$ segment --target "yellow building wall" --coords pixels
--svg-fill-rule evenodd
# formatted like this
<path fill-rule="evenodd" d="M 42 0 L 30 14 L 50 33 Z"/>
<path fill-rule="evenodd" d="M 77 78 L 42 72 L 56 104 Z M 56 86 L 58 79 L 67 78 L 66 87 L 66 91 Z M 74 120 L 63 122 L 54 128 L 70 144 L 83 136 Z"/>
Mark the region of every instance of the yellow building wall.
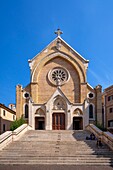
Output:
<path fill-rule="evenodd" d="M 16 115 L 7 110 L 3 108 L 0 108 L 0 134 L 4 132 L 3 129 L 3 125 L 5 125 L 5 131 L 9 131 L 10 130 L 10 126 L 13 121 L 16 120 Z M 5 115 L 4 113 L 5 110 Z"/>

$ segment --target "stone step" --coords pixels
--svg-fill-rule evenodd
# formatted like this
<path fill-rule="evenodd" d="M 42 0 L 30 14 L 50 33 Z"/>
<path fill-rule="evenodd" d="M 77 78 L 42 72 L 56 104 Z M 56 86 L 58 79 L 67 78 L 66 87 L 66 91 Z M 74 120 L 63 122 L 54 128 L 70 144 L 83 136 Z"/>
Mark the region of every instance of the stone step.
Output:
<path fill-rule="evenodd" d="M 101 152 L 86 152 L 88 151 L 82 152 L 76 152 L 78 151 L 74 152 L 68 151 L 68 153 L 64 152 L 60 150 L 55 149 L 57 150 L 53 150 L 49 151 L 51 150 L 41 151 L 42 150 L 36 151 L 34 154 L 34 151 L 26 151 L 28 152 L 23 151 L 19 151 L 15 150 L 15 152 L 8 152 L 6 151 L 1 153 L 0 156 L 3 155 L 7 155 L 5 156 L 10 155 L 28 155 L 32 154 L 37 155 L 41 155 L 45 153 L 45 154 L 49 156 L 50 155 L 54 155 L 55 157 L 56 152 L 60 154 L 58 155 L 66 156 L 70 155 L 68 156 L 74 156 L 79 155 L 77 156 L 82 155 L 99 155 L 97 156 L 101 155 L 105 156 L 106 155 L 113 155 L 113 153 L 111 152 L 105 152 L 107 153 Z"/>
<path fill-rule="evenodd" d="M 1 160 L 0 162 L 0 166 L 2 164 L 3 166 L 3 164 L 7 165 L 5 164 L 11 164 L 9 165 L 14 164 L 12 165 L 17 164 L 25 164 L 23 165 L 28 164 L 32 165 L 35 164 L 33 165 L 40 164 L 55 164 L 59 165 L 57 164 L 62 165 L 60 164 L 67 165 L 93 165 L 93 166 L 95 165 L 104 166 L 102 165 L 106 166 L 104 165 L 108 166 L 109 164 L 109 166 L 113 165 L 113 162 L 109 161 L 111 160 L 107 160 L 106 162 L 103 160 L 104 161 L 100 160 L 97 161 L 93 160 L 95 161 L 89 160 L 76 160 L 78 161 L 72 160 L 17 160 L 9 161 Z"/>
<path fill-rule="evenodd" d="M 50 142 L 47 141 L 43 142 L 40 141 L 39 143 L 39 141 L 35 142 L 31 141 L 33 142 L 30 141 L 30 142 L 13 143 L 7 146 L 10 147 L 8 146 L 12 147 L 17 146 L 15 147 L 19 146 L 17 147 L 22 146 L 27 146 L 25 147 L 29 146 L 27 147 L 32 146 L 39 146 L 43 144 L 45 146 L 52 145 L 56 145 L 57 144 L 61 146 L 65 146 L 64 147 L 68 145 L 68 147 L 74 147 L 78 148 L 79 146 L 79 148 L 84 147 L 82 148 L 86 147 L 89 148 L 94 147 L 95 149 L 96 145 L 96 141 L 95 143 L 90 143 L 92 142 L 88 143 L 83 142 L 85 143 L 79 143 L 65 142 L 60 141 Z M 104 144 L 102 148 L 107 148 L 109 147 L 105 145 Z"/>
<path fill-rule="evenodd" d="M 108 148 L 96 148 L 98 147 L 94 148 L 88 147 L 89 148 L 85 147 L 79 147 L 81 148 L 73 147 L 66 146 L 56 145 L 52 145 L 44 146 L 44 147 L 39 145 L 39 146 L 36 147 L 35 145 L 33 146 L 22 146 L 24 147 L 20 146 L 22 147 L 19 146 L 7 147 L 1 151 L 0 152 L 4 151 L 8 151 L 13 150 L 11 151 L 15 150 L 13 151 L 18 150 L 23 150 L 21 151 L 26 150 L 26 151 L 31 150 L 35 150 L 33 151 L 42 150 L 55 149 L 55 148 L 66 151 L 68 150 L 73 151 L 81 151 L 79 152 L 86 151 L 92 151 L 90 152 L 95 151 L 100 151 L 109 152 L 113 152 L 113 151 L 112 151 Z"/>
<path fill-rule="evenodd" d="M 92 156 L 87 156 L 86 158 L 86 155 L 78 156 L 66 156 L 68 157 L 64 156 L 50 156 L 52 157 L 48 156 L 34 156 L 36 155 L 24 156 L 18 155 L 16 156 L 12 155 L 14 156 L 6 157 L 4 156 L 0 157 L 1 160 L 13 160 L 11 159 L 16 160 L 22 160 L 20 159 L 25 160 L 29 160 L 27 159 L 31 160 L 35 160 L 33 159 L 40 160 L 76 160 L 74 161 L 81 160 L 96 160 L 94 161 L 103 160 L 101 161 L 106 160 L 104 161 L 108 160 L 113 161 L 113 156 L 112 158 L 108 157 L 97 157 L 96 155 Z"/>
<path fill-rule="evenodd" d="M 58 152 L 60 151 L 56 151 L 52 153 L 48 152 L 47 153 L 43 152 L 34 154 L 33 152 L 25 153 L 20 153 L 22 152 L 18 153 L 20 152 L 14 154 L 10 153 L 6 153 L 8 152 L 2 154 L 1 156 L 0 154 L 0 158 L 4 156 L 4 157 L 8 157 L 11 156 L 9 157 L 13 156 L 11 157 L 15 156 L 19 156 L 17 157 L 22 156 L 24 156 L 22 157 L 26 156 L 30 157 L 31 155 L 31 157 L 34 156 L 40 157 L 45 155 L 46 156 L 51 157 L 49 156 L 53 156 L 53 157 L 57 155 L 60 156 L 64 156 L 65 154 L 65 156 L 76 157 L 74 156 L 78 157 L 76 156 L 80 157 L 84 154 L 84 157 L 91 157 L 92 155 L 92 157 L 96 155 L 97 156 L 98 154 L 98 157 L 108 157 L 113 158 L 113 154 L 108 154 L 110 153 L 106 154 L 98 153 L 99 154 L 95 153 L 92 153 L 94 154 L 90 153 L 77 154 L 70 153 L 66 155 L 66 154 L 60 153 Z"/>
<path fill-rule="evenodd" d="M 96 145 L 96 139 L 95 141 L 85 140 L 86 136 L 90 136 L 90 133 L 86 131 L 35 131 L 31 130 L 31 131 L 26 132 L 24 136 L 17 141 L 14 142 L 9 145 L 1 151 L 0 152 L 0 164 L 49 164 L 80 165 L 109 165 L 113 164 L 113 151 L 109 150 L 109 148 L 105 145 L 101 148 L 97 148 Z"/>

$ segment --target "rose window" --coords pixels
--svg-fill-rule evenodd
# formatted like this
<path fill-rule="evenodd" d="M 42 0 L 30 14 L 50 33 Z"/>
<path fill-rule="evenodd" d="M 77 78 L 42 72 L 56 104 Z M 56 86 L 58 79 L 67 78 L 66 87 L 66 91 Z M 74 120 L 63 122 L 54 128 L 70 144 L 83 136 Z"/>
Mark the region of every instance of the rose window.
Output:
<path fill-rule="evenodd" d="M 49 72 L 49 79 L 53 84 L 57 85 L 61 85 L 65 83 L 69 78 L 69 74 L 67 70 L 63 68 L 55 68 Z"/>

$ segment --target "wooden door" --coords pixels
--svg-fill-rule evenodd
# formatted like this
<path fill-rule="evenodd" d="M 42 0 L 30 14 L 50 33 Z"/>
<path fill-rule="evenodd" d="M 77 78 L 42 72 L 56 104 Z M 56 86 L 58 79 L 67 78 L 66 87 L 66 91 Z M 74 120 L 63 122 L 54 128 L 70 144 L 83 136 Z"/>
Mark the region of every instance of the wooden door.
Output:
<path fill-rule="evenodd" d="M 53 130 L 65 130 L 65 114 L 63 113 L 53 113 L 52 120 L 52 122 Z"/>

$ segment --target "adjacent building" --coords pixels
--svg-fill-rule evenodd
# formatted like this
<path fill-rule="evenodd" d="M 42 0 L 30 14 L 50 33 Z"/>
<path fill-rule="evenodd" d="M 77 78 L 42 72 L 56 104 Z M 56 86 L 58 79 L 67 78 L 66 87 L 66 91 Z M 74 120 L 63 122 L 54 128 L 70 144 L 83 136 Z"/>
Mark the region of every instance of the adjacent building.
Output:
<path fill-rule="evenodd" d="M 105 122 L 104 120 L 104 126 L 108 129 L 113 132 L 113 85 L 105 89 L 104 90 L 103 97 L 104 101 L 103 99 L 104 111 L 104 118 Z"/>
<path fill-rule="evenodd" d="M 58 130 L 62 129 L 63 130 L 70 130 L 74 129 L 75 130 L 84 129 L 90 123 L 94 123 L 94 124 L 98 122 L 102 125 L 102 87 L 98 84 L 94 89 L 87 81 L 87 73 L 88 65 L 89 61 L 82 56 L 75 50 L 66 42 L 60 36 L 62 32 L 59 29 L 55 32 L 58 36 L 46 47 L 38 54 L 32 59 L 28 61 L 31 73 L 30 78 L 30 82 L 27 86 L 23 88 L 22 85 L 17 85 L 16 90 L 16 113 L 18 120 L 22 115 L 24 118 L 33 129 Z"/>
<path fill-rule="evenodd" d="M 9 131 L 10 130 L 10 126 L 13 121 L 16 120 L 16 112 L 12 110 L 4 105 L 0 103 L 0 134 L 4 133 L 5 131 Z"/>

